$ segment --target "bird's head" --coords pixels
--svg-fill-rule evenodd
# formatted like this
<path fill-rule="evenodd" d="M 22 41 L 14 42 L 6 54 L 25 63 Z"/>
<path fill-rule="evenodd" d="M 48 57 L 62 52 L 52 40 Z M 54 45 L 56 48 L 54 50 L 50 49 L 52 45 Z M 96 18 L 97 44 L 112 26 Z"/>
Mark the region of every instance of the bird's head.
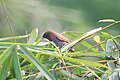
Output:
<path fill-rule="evenodd" d="M 56 33 L 53 31 L 46 31 L 43 35 L 42 37 L 47 39 L 51 41 L 53 41 L 54 37 L 55 39 Z"/>

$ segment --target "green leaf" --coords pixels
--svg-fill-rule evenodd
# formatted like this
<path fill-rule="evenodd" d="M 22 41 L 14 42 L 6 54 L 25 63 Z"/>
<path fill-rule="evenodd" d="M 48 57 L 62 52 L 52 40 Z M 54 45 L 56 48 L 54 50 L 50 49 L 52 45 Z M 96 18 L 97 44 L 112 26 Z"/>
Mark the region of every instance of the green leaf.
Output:
<path fill-rule="evenodd" d="M 100 52 L 83 52 L 79 51 L 77 52 L 67 53 L 63 53 L 67 56 L 77 56 L 75 57 L 82 56 L 80 57 L 85 56 L 83 57 L 87 56 L 91 57 L 90 56 L 94 57 L 92 56 L 96 57 L 98 56 L 98 57 L 102 56 L 100 57 L 104 56 L 102 57 L 106 56 L 110 56 L 111 54 L 106 53 L 102 52 L 104 53 Z"/>
<path fill-rule="evenodd" d="M 109 39 L 113 37 L 109 34 L 110 33 L 105 32 L 101 32 L 104 37 Z"/>
<path fill-rule="evenodd" d="M 38 36 L 38 28 L 35 28 L 35 30 L 34 28 L 30 34 L 30 36 L 28 42 L 29 44 L 33 44 L 37 38 Z"/>
<path fill-rule="evenodd" d="M 10 37 L 0 38 L 0 41 L 4 41 L 14 39 L 15 38 L 16 39 L 20 39 L 25 38 L 29 36 L 29 33 L 28 35 L 18 36 Z"/>
<path fill-rule="evenodd" d="M 35 45 L 39 44 L 39 43 L 42 39 L 43 38 L 39 38 L 36 42 Z"/>
<path fill-rule="evenodd" d="M 12 57 L 10 55 L 6 60 L 2 66 L 2 68 L 0 70 L 0 80 L 6 80 L 7 76 L 10 66 L 12 59 Z"/>
<path fill-rule="evenodd" d="M 18 54 L 19 56 L 30 62 L 31 62 L 29 58 L 24 54 Z"/>
<path fill-rule="evenodd" d="M 11 54 L 15 47 L 15 45 L 12 45 L 6 49 L 0 56 L 0 65 L 2 65 Z"/>
<path fill-rule="evenodd" d="M 34 56 L 23 46 L 21 45 L 19 46 L 22 52 L 27 55 L 27 56 L 33 63 L 44 75 L 48 80 L 56 80 L 46 69 L 42 63 L 37 59 L 36 60 L 35 56 Z"/>
<path fill-rule="evenodd" d="M 67 44 L 61 48 L 61 52 L 65 52 L 66 51 L 75 45 L 79 42 L 92 35 L 102 30 L 102 28 L 99 28 L 92 30 L 88 32 L 81 37 Z"/>
<path fill-rule="evenodd" d="M 102 19 L 104 20 L 100 20 L 97 22 L 117 22 L 113 19 Z"/>
<path fill-rule="evenodd" d="M 22 77 L 21 72 L 20 65 L 18 57 L 16 50 L 16 47 L 13 52 L 13 63 L 15 75 L 17 80 L 22 80 Z"/>
<path fill-rule="evenodd" d="M 95 37 L 94 35 L 94 39 L 98 44 L 100 41 L 100 36 L 96 35 Z"/>
<path fill-rule="evenodd" d="M 76 74 L 81 74 L 81 71 L 79 67 L 77 67 L 75 68 Z"/>
<path fill-rule="evenodd" d="M 120 43 L 120 35 L 117 35 L 117 37 L 116 35 L 114 39 L 119 43 Z"/>
<path fill-rule="evenodd" d="M 55 54 L 50 54 L 43 52 L 39 52 L 42 54 L 43 54 L 56 57 L 58 58 L 62 58 L 68 60 L 77 64 L 84 64 L 90 66 L 94 66 L 107 68 L 108 70 L 108 67 L 100 63 L 96 62 L 89 61 L 75 58 L 71 58 L 66 56 L 59 56 Z"/>
<path fill-rule="evenodd" d="M 33 44 L 21 43 L 8 42 L 0 42 L 0 48 L 7 48 L 11 46 L 12 45 L 17 45 L 15 44 L 19 45 L 23 45 L 30 48 L 40 48 L 38 49 L 43 48 L 42 46 L 38 46 Z"/>
<path fill-rule="evenodd" d="M 71 37 L 72 38 L 76 38 L 84 33 L 78 32 L 70 31 L 66 31 L 62 33 L 65 34 Z"/>
<path fill-rule="evenodd" d="M 92 49 L 89 49 L 95 52 L 99 52 L 98 51 L 96 48 L 92 48 L 90 47 L 94 47 L 92 45 L 85 41 L 81 42 L 81 44 L 88 48 L 90 48 Z"/>
<path fill-rule="evenodd" d="M 71 77 L 71 74 L 70 76 L 71 73 L 69 73 L 64 70 L 60 70 L 61 74 L 63 74 L 69 77 Z M 77 76 L 73 74 L 72 75 L 72 79 L 79 80 L 84 80 L 84 79 Z"/>

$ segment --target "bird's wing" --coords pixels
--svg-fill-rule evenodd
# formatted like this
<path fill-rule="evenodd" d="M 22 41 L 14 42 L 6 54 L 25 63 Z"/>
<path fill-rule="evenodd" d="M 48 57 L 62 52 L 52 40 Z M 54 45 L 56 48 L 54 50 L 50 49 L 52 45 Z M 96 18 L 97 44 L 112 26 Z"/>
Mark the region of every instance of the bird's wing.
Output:
<path fill-rule="evenodd" d="M 61 34 L 57 34 L 57 36 L 56 37 L 60 40 L 64 42 L 69 42 L 69 39 L 68 39 Z"/>
<path fill-rule="evenodd" d="M 65 45 L 63 44 L 67 43 L 60 40 L 56 37 L 57 38 L 54 38 L 53 42 L 58 46 L 61 48 L 63 46 Z"/>

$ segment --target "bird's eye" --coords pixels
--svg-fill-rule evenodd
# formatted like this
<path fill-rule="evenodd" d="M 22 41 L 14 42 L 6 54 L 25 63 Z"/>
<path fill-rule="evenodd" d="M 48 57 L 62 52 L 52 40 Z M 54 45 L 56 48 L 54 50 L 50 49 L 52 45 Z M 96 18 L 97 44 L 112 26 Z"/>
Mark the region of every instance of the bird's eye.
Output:
<path fill-rule="evenodd" d="M 47 36 L 47 34 L 45 34 L 44 33 L 43 38 L 46 38 Z"/>

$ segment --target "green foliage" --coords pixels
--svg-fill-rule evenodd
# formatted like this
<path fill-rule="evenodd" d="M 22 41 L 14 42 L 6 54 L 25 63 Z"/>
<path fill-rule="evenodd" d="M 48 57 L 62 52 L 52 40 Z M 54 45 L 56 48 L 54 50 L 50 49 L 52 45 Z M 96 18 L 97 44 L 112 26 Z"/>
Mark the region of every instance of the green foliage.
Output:
<path fill-rule="evenodd" d="M 33 31 L 28 35 L 10 37 L 2 38 L 0 40 L 3 42 L 0 42 L 0 80 L 12 79 L 21 80 L 47 80 L 45 79 L 52 80 L 63 80 L 67 79 L 74 80 L 89 80 L 94 79 L 105 80 L 109 79 L 110 80 L 118 80 L 120 79 L 119 74 L 119 62 L 120 55 L 119 52 L 119 36 L 112 36 L 108 33 L 107 32 L 103 32 L 101 31 L 107 28 L 105 27 L 103 28 L 98 28 L 87 32 L 83 34 L 82 34 L 78 32 L 64 32 L 64 34 L 68 36 L 73 40 L 64 46 L 60 49 L 54 44 L 54 43 L 42 40 L 42 38 L 37 39 L 38 35 L 38 29 L 33 29 Z M 85 47 L 85 49 L 76 50 L 75 52 L 69 52 L 70 47 L 75 47 L 76 45 L 80 45 Z M 26 43 L 10 42 L 8 41 L 10 40 L 14 40 L 14 38 L 19 41 L 22 39 L 27 39 Z M 80 36 L 77 35 L 81 34 L 80 35 Z M 7 42 L 4 41 L 8 40 L 7 41 Z"/>
<path fill-rule="evenodd" d="M 119 19 L 119 1 L 113 1 L 115 2 L 104 0 L 66 0 L 0 0 L 0 32 L 1 36 L 0 41 L 0 80 L 120 80 L 120 48 L 119 50 L 120 44 L 120 35 L 116 35 L 116 30 L 119 34 L 119 26 L 117 25 L 120 21 L 117 21 L 113 19 L 107 19 L 99 20 L 101 17 L 108 18 L 115 18 Z M 54 30 L 63 31 L 63 34 L 67 36 L 72 41 L 65 45 L 60 49 L 52 42 L 43 40 L 41 36 L 40 38 L 39 32 L 44 32 L 42 31 L 49 28 Z M 87 32 L 80 32 L 82 31 L 86 31 L 91 25 L 95 25 L 98 19 L 98 24 L 102 27 L 91 30 Z M 69 52 L 70 48 L 75 48 L 75 52 Z M 104 23 L 109 25 L 103 27 Z M 71 30 L 73 31 L 65 31 L 63 29 Z M 113 27 L 112 31 L 110 30 L 112 25 Z M 10 37 L 1 37 L 3 36 L 12 36 Z M 38 27 L 34 28 L 31 32 L 32 27 Z M 15 36 L 19 34 L 22 36 Z M 114 25 L 118 26 L 117 29 Z M 107 29 L 109 31 L 103 31 Z M 113 28 L 115 31 L 113 33 Z M 25 34 L 27 35 L 22 35 Z"/>

